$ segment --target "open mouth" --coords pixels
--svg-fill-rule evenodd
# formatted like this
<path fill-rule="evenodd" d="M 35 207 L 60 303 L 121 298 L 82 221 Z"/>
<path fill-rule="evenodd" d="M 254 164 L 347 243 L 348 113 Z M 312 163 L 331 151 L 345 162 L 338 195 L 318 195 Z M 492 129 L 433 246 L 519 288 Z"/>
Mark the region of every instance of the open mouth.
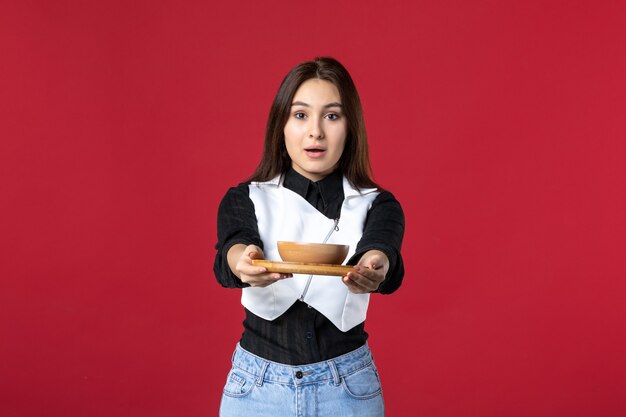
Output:
<path fill-rule="evenodd" d="M 309 158 L 314 159 L 322 158 L 325 155 L 326 149 L 321 148 L 317 147 L 312 147 L 310 148 L 306 148 L 304 149 L 305 153 Z"/>
<path fill-rule="evenodd" d="M 307 152 L 314 153 L 321 153 L 325 151 L 325 149 L 321 148 L 313 147 L 311 148 L 305 148 L 306 153 Z"/>

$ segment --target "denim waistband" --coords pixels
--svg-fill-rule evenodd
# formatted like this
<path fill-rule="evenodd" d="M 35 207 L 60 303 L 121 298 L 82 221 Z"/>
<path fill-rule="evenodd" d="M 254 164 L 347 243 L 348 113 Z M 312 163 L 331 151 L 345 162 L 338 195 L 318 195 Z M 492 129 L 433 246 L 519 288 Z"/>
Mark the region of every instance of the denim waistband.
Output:
<path fill-rule="evenodd" d="M 264 381 L 279 383 L 300 385 L 314 383 L 331 380 L 338 386 L 342 376 L 348 375 L 373 364 L 371 352 L 367 344 L 353 351 L 332 359 L 317 363 L 301 365 L 286 365 L 266 360 L 247 351 L 238 344 L 232 358 L 233 366 L 253 375 L 257 380 L 257 384 L 261 386 Z"/>

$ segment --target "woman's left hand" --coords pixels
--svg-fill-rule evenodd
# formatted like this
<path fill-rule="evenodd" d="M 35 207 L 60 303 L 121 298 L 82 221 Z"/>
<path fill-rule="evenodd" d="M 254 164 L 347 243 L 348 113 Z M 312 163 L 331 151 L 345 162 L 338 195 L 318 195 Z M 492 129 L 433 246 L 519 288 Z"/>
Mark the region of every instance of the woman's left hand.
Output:
<path fill-rule="evenodd" d="M 386 255 L 382 251 L 372 250 L 365 253 L 353 270 L 341 279 L 352 293 L 360 294 L 367 293 L 377 290 L 380 285 L 384 280 L 389 268 L 389 261 Z"/>

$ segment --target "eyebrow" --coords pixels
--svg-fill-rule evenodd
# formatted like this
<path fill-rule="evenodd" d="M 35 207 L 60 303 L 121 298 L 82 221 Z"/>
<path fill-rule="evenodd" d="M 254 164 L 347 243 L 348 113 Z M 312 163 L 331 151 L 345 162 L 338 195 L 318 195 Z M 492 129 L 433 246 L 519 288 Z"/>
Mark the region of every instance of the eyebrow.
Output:
<path fill-rule="evenodd" d="M 329 103 L 323 106 L 323 108 L 338 107 L 343 107 L 341 103 L 337 102 L 331 102 L 333 103 Z M 311 107 L 310 105 L 304 102 L 300 101 L 294 101 L 291 106 L 298 106 Z"/>

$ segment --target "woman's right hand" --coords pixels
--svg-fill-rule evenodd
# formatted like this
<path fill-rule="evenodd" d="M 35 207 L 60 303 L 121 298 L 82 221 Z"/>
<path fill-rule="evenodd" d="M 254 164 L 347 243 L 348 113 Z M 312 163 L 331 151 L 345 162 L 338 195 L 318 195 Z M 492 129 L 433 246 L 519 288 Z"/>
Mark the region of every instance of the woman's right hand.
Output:
<path fill-rule="evenodd" d="M 292 277 L 292 274 L 285 274 L 270 272 L 264 267 L 258 266 L 252 264 L 252 259 L 264 259 L 264 255 L 262 249 L 255 245 L 247 245 L 239 244 L 232 247 L 228 253 L 229 260 L 232 258 L 235 263 L 233 271 L 241 280 L 244 283 L 248 284 L 253 287 L 265 287 L 283 279 Z M 232 250 L 234 252 L 231 257 Z"/>

